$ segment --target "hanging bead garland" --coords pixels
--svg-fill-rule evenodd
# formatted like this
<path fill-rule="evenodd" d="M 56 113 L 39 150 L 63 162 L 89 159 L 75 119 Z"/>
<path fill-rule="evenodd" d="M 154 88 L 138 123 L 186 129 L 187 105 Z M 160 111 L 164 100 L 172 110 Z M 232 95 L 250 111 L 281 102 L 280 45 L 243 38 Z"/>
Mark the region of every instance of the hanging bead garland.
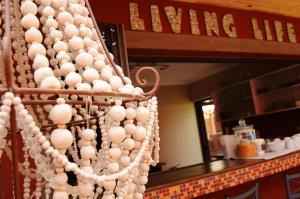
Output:
<path fill-rule="evenodd" d="M 2 96 L 2 105 L 0 109 L 0 158 L 7 141 L 6 137 L 8 132 L 10 111 L 13 107 L 16 111 L 17 123 L 23 142 L 23 162 L 19 164 L 19 171 L 24 175 L 23 192 L 23 198 L 46 198 L 63 199 L 80 197 L 84 199 L 101 197 L 105 199 L 142 198 L 148 178 L 149 166 L 158 163 L 159 141 L 156 97 L 145 97 L 143 101 L 132 100 L 128 102 L 116 95 L 115 97 L 59 94 L 55 105 L 24 106 L 22 100 L 52 99 L 58 96 L 48 94 L 36 95 L 27 93 L 21 98 L 8 92 Z M 100 92 L 111 92 L 135 95 L 141 95 L 145 92 L 140 88 L 133 86 L 130 79 L 124 76 L 122 68 L 112 63 L 113 55 L 106 52 L 98 35 L 86 4 L 84 0 L 18 0 L 10 2 L 11 25 L 13 57 L 13 73 L 17 75 L 13 77 L 17 85 L 22 87 L 60 90 L 61 89 L 75 89 L 79 91 Z M 93 105 L 93 101 L 111 103 L 113 106 L 103 107 Z M 81 101 L 87 101 L 86 105 L 68 105 L 68 101 Z M 36 168 L 32 168 L 30 159 L 34 162 Z M 5 85 L 1 76 L 1 86 Z M 79 122 L 73 126 L 71 122 Z"/>

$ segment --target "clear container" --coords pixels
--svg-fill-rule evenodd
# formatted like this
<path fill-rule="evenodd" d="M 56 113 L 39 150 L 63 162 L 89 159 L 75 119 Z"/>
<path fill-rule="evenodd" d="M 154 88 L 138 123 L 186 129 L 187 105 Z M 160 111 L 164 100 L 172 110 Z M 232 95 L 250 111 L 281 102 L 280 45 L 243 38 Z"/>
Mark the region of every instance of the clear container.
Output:
<path fill-rule="evenodd" d="M 256 139 L 256 135 L 255 130 L 253 127 L 253 125 L 246 125 L 246 123 L 244 119 L 240 119 L 242 120 L 239 120 L 239 125 L 233 128 L 234 134 L 239 143 L 246 140 L 252 141 Z"/>

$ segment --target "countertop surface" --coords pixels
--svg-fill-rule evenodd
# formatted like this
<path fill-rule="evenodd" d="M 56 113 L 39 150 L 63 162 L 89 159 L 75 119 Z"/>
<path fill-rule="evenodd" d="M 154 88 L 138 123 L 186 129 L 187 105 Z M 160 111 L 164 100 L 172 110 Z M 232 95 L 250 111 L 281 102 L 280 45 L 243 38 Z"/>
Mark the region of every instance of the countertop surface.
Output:
<path fill-rule="evenodd" d="M 151 174 L 149 176 L 149 180 L 147 186 L 148 190 L 157 189 L 155 188 L 169 186 L 175 184 L 186 182 L 195 179 L 203 178 L 218 174 L 219 173 L 225 172 L 237 169 L 244 167 L 247 167 L 260 162 L 262 162 L 265 160 L 244 160 L 238 159 L 236 160 L 218 160 L 195 165 L 174 170 L 157 173 Z"/>
<path fill-rule="evenodd" d="M 296 151 L 279 157 L 268 160 L 222 160 L 215 161 L 192 166 L 170 171 L 149 175 L 149 181 L 147 185 L 147 188 L 144 199 L 190 198 L 194 198 L 218 191 L 236 186 L 248 182 L 252 181 L 282 172 L 300 166 L 300 151 Z"/>

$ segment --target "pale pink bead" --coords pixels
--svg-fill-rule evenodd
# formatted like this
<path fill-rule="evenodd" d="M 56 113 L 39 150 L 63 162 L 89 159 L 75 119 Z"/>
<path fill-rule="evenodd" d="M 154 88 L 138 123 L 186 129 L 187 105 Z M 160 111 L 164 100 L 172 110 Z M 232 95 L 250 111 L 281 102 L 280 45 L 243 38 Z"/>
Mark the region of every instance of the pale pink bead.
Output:
<path fill-rule="evenodd" d="M 72 145 L 73 139 L 72 133 L 69 130 L 65 129 L 55 129 L 51 134 L 51 143 L 56 147 L 54 148 L 61 149 L 66 149 L 70 146 Z"/>

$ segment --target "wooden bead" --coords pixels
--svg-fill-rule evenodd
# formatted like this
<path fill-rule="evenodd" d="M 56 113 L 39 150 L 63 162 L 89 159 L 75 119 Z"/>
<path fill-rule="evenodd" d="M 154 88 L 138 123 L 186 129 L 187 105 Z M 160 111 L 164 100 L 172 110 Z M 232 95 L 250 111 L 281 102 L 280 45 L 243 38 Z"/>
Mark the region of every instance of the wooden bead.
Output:
<path fill-rule="evenodd" d="M 43 55 L 42 55 L 39 54 L 35 56 L 33 63 L 33 67 L 35 70 L 39 68 L 46 67 L 50 66 L 49 65 L 49 61 L 47 57 Z"/>
<path fill-rule="evenodd" d="M 74 87 L 78 84 L 82 82 L 82 78 L 81 75 L 75 72 L 70 72 L 66 77 L 65 81 L 66 83 L 69 87 Z"/>
<path fill-rule="evenodd" d="M 57 16 L 57 20 L 61 25 L 65 25 L 66 23 L 71 24 L 75 23 L 74 22 L 73 16 L 68 12 L 64 11 L 62 12 L 60 12 Z"/>
<path fill-rule="evenodd" d="M 68 147 L 72 145 L 73 139 L 72 133 L 69 130 L 65 129 L 55 129 L 51 134 L 51 142 L 54 146 L 55 147 L 60 150 L 64 150 L 68 148 Z"/>
<path fill-rule="evenodd" d="M 125 139 L 126 135 L 124 128 L 123 128 L 119 126 L 115 127 L 110 127 L 110 129 L 108 131 L 108 135 L 110 140 L 115 143 L 120 143 Z"/>
<path fill-rule="evenodd" d="M 61 64 L 60 69 L 62 75 L 65 76 L 72 72 L 75 72 L 76 70 L 76 69 L 73 63 L 68 62 L 64 62 L 66 63 Z"/>
<path fill-rule="evenodd" d="M 26 1 L 23 3 L 22 4 L 20 8 L 22 15 L 26 15 L 30 13 L 31 14 L 36 15 L 37 13 L 37 8 L 36 4 L 31 1 Z"/>
<path fill-rule="evenodd" d="M 94 81 L 99 79 L 99 74 L 97 70 L 93 68 L 87 68 L 83 73 L 83 77 L 86 82 L 91 83 Z"/>
<path fill-rule="evenodd" d="M 45 56 L 46 54 L 46 50 L 44 46 L 42 44 L 38 43 L 34 43 L 29 47 L 28 52 L 28 54 L 31 60 L 34 60 L 35 56 L 39 54 L 40 55 L 41 55 Z"/>
<path fill-rule="evenodd" d="M 58 104 L 54 106 L 50 112 L 49 117 L 55 124 L 65 124 L 71 121 L 72 115 L 72 110 L 70 105 L 66 104 Z"/>
<path fill-rule="evenodd" d="M 26 31 L 25 36 L 25 40 L 29 43 L 38 42 L 36 43 L 41 43 L 43 39 L 43 37 L 41 33 L 37 28 L 32 27 Z"/>
<path fill-rule="evenodd" d="M 74 36 L 73 38 L 69 40 L 69 45 L 71 49 L 76 51 L 83 48 L 84 44 L 82 39 L 80 37 Z"/>
<path fill-rule="evenodd" d="M 37 69 L 34 73 L 34 79 L 37 84 L 40 84 L 42 80 L 49 76 L 53 76 L 54 75 L 52 69 L 48 67 L 45 67 Z"/>
<path fill-rule="evenodd" d="M 41 83 L 40 87 L 44 89 L 59 89 L 61 88 L 61 84 L 59 80 L 55 77 L 53 76 L 49 76 L 47 77 L 41 81 Z"/>
<path fill-rule="evenodd" d="M 40 23 L 39 22 L 38 18 L 34 15 L 30 13 L 26 14 L 26 15 L 22 17 L 21 21 L 21 25 L 26 29 L 30 29 L 31 27 L 38 28 L 39 28 Z"/>
<path fill-rule="evenodd" d="M 91 66 L 93 63 L 93 56 L 88 53 L 84 52 L 79 53 L 76 57 L 76 64 L 77 64 L 82 67 Z"/>
<path fill-rule="evenodd" d="M 111 108 L 109 111 L 109 115 L 113 121 L 115 121 L 119 122 L 125 119 L 126 115 L 125 107 L 116 105 L 112 107 Z"/>
<path fill-rule="evenodd" d="M 134 131 L 132 135 L 134 139 L 140 141 L 144 139 L 146 135 L 146 129 L 142 126 L 137 126 L 135 131 Z"/>

